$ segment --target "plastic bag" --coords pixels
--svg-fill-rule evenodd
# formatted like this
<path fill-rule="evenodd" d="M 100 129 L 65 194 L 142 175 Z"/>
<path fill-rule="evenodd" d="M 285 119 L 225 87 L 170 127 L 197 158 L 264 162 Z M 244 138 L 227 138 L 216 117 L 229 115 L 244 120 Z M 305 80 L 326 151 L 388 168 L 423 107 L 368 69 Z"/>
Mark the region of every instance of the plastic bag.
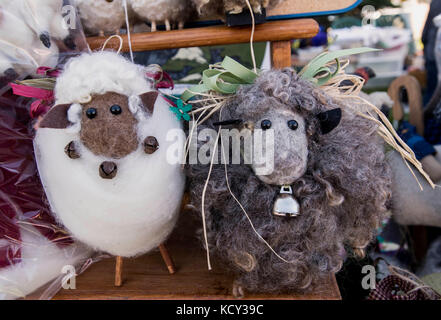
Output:
<path fill-rule="evenodd" d="M 76 55 L 88 46 L 74 8 L 68 1 L 56 0 L 0 0 L 0 12 L 3 20 L 0 26 L 0 114 L 0 299 L 13 299 L 25 297 L 34 292 L 33 298 L 47 299 L 52 297 L 64 284 L 69 285 L 71 277 L 81 272 L 91 264 L 93 252 L 83 245 L 75 242 L 70 236 L 55 220 L 50 211 L 38 174 L 34 157 L 32 117 L 40 114 L 30 113 L 31 106 L 34 102 L 30 99 L 13 95 L 8 84 L 11 80 L 28 78 L 32 76 L 46 75 L 52 69 L 65 63 L 70 56 Z"/>

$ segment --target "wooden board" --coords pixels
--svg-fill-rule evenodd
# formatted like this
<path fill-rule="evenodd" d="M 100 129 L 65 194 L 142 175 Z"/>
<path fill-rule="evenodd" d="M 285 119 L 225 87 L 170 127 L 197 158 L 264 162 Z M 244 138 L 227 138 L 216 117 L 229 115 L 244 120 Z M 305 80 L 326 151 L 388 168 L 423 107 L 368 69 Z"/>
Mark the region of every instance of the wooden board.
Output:
<path fill-rule="evenodd" d="M 358 6 L 363 0 L 291 0 L 285 0 L 285 1 L 267 12 L 267 19 L 273 20 L 289 18 L 308 17 L 320 15 L 326 15 L 343 13 L 351 10 Z"/>
<path fill-rule="evenodd" d="M 202 299 L 233 299 L 232 292 L 233 277 L 226 274 L 215 265 L 212 271 L 207 270 L 205 251 L 201 250 L 201 244 L 195 239 L 194 232 L 195 225 L 191 223 L 187 213 L 183 213 L 178 227 L 173 234 L 167 246 L 177 268 L 177 274 L 170 275 L 158 251 L 133 259 L 124 259 L 123 276 L 123 287 L 114 287 L 114 281 L 115 259 L 105 259 L 93 265 L 81 275 L 77 277 L 75 290 L 67 290 L 63 289 L 53 298 L 57 300 L 65 300 L 72 299 L 76 300 L 105 299 L 119 300 L 168 299 L 172 300 L 177 299 L 187 300 Z M 254 295 L 247 295 L 246 299 L 283 299 L 296 300 L 305 299 L 309 300 L 316 299 L 336 300 L 341 298 L 339 290 L 334 275 L 330 275 L 314 291 L 308 294 Z"/>

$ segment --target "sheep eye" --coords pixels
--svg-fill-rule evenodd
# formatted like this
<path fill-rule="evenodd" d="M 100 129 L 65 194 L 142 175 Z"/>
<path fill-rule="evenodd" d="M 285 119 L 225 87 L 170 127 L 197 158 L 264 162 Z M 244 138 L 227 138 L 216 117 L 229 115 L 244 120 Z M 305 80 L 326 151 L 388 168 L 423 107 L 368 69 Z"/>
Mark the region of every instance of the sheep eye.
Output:
<path fill-rule="evenodd" d="M 271 121 L 266 119 L 264 120 L 262 120 L 261 124 L 261 128 L 264 130 L 270 129 L 271 127 Z"/>
<path fill-rule="evenodd" d="M 96 117 L 97 115 L 97 109 L 95 108 L 88 108 L 86 111 L 86 116 L 90 119 L 92 119 Z"/>
<path fill-rule="evenodd" d="M 110 107 L 110 112 L 114 115 L 118 115 L 122 113 L 122 108 L 118 105 L 114 105 Z"/>
<path fill-rule="evenodd" d="M 288 124 L 288 127 L 292 130 L 296 130 L 298 127 L 298 122 L 295 120 L 289 120 L 287 124 Z"/>

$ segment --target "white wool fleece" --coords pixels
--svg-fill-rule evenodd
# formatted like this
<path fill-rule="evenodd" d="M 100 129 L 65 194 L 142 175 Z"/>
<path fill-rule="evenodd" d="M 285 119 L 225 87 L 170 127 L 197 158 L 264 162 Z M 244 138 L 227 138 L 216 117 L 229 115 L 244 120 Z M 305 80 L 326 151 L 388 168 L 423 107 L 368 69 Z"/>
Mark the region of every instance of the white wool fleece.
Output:
<path fill-rule="evenodd" d="M 107 92 L 114 92 L 128 96 L 135 95 L 139 95 L 152 89 L 151 83 L 145 78 L 145 67 L 134 64 L 116 53 L 109 51 L 102 51 L 104 52 L 85 53 L 78 57 L 69 61 L 66 65 L 62 74 L 57 80 L 55 91 L 56 104 L 79 103 L 83 103 L 88 102 L 93 94 L 103 94 Z"/>
<path fill-rule="evenodd" d="M 83 145 L 78 143 L 80 159 L 70 159 L 64 152 L 64 147 L 71 141 L 80 142 L 78 130 L 41 128 L 37 132 L 34 142 L 38 167 L 41 179 L 52 208 L 59 220 L 77 239 L 96 249 L 115 255 L 128 257 L 146 252 L 156 247 L 164 241 L 173 229 L 179 212 L 185 181 L 184 176 L 179 163 L 168 163 L 167 152 L 171 145 L 181 153 L 183 149 L 185 136 L 178 121 L 163 98 L 159 96 L 156 102 L 153 115 L 149 116 L 139 108 L 137 133 L 140 143 L 148 136 L 155 136 L 159 143 L 159 148 L 154 154 L 146 154 L 140 144 L 136 151 L 121 159 L 112 159 L 96 156 Z M 65 102 L 74 100 L 88 93 L 81 81 L 88 81 L 90 91 L 101 93 L 112 91 L 131 95 L 148 91 L 146 80 L 141 81 L 143 77 L 143 70 L 115 54 L 98 53 L 91 55 L 84 55 L 70 63 L 57 84 L 56 91 L 57 100 Z M 102 179 L 99 175 L 99 165 L 106 160 L 116 163 L 118 170 L 114 179 Z M 109 56 L 109 61 L 97 61 L 102 66 L 108 66 L 110 69 L 100 69 L 88 63 L 99 57 L 103 59 Z M 168 141 L 167 136 L 171 129 L 177 133 L 178 142 Z M 91 79 L 79 73 L 80 69 L 86 74 L 91 74 Z M 73 82 L 72 93 L 68 89 L 68 84 Z M 68 115 L 74 120 L 74 112 Z M 83 61 L 89 68 L 82 66 Z M 103 84 L 96 80 L 103 79 Z M 71 108 L 78 108 L 74 103 Z M 126 74 L 133 75 L 130 79 Z"/>

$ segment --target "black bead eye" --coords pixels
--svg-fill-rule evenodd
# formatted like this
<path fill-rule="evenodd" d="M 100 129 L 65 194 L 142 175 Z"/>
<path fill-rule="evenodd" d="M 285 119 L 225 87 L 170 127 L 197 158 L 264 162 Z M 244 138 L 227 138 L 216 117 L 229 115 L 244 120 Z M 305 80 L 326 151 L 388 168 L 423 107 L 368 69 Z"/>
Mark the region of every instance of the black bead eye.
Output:
<path fill-rule="evenodd" d="M 295 120 L 289 120 L 287 124 L 288 124 L 288 127 L 292 130 L 296 130 L 298 127 L 298 122 Z"/>
<path fill-rule="evenodd" d="M 114 115 L 118 115 L 122 113 L 122 108 L 118 105 L 114 105 L 110 107 L 110 112 Z"/>
<path fill-rule="evenodd" d="M 92 119 L 96 117 L 97 115 L 97 109 L 95 108 L 88 108 L 86 111 L 86 116 L 90 119 Z"/>
<path fill-rule="evenodd" d="M 261 128 L 264 130 L 270 129 L 271 128 L 271 124 L 272 124 L 270 120 L 264 119 L 266 120 L 262 120 L 261 124 Z"/>

